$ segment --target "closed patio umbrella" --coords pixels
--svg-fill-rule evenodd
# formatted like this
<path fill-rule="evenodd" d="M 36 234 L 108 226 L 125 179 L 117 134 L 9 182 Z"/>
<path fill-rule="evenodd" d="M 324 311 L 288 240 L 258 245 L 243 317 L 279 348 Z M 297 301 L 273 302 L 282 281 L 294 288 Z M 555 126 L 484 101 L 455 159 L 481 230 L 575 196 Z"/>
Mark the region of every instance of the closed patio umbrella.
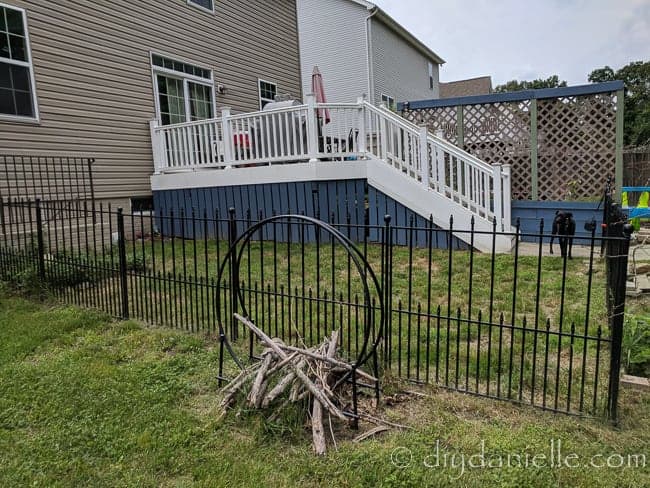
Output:
<path fill-rule="evenodd" d="M 316 103 L 327 103 L 324 87 L 323 78 L 318 66 L 315 66 L 312 75 L 312 91 L 316 98 Z M 320 120 L 327 124 L 331 121 L 330 112 L 328 109 L 318 109 L 318 116 Z"/>

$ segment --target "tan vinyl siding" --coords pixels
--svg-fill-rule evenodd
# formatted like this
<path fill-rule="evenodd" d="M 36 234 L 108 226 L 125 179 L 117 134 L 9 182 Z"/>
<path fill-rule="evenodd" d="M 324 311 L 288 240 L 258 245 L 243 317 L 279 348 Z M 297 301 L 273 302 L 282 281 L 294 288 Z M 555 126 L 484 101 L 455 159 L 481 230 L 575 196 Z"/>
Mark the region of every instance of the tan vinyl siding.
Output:
<path fill-rule="evenodd" d="M 223 84 L 227 90 L 224 95 L 216 94 L 217 107 L 228 106 L 235 112 L 258 110 L 258 77 L 278 84 L 278 92 L 302 98 L 295 0 L 215 0 L 215 14 L 210 13 L 190 5 L 184 0 L 1 0 L 7 4 L 25 9 L 27 14 L 41 123 L 35 124 L 0 121 L 0 154 L 69 155 L 94 157 L 97 161 L 95 168 L 95 189 L 99 198 L 122 198 L 150 193 L 149 178 L 153 171 L 149 121 L 156 116 L 150 60 L 150 51 L 213 69 L 215 84 Z"/>

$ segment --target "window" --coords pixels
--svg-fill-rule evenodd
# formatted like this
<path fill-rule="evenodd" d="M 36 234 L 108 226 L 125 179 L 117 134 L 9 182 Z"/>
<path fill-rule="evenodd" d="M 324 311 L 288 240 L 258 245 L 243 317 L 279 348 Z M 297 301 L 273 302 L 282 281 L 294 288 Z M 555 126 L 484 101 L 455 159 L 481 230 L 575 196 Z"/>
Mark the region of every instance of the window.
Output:
<path fill-rule="evenodd" d="M 428 63 L 429 79 L 429 83 L 430 89 L 434 89 L 435 82 L 434 81 L 434 70 L 433 63 L 431 62 Z"/>
<path fill-rule="evenodd" d="M 390 110 L 395 111 L 397 110 L 397 106 L 393 97 L 386 95 L 382 94 L 381 98 L 381 102 Z"/>
<path fill-rule="evenodd" d="M 260 109 L 263 109 L 268 103 L 275 102 L 277 94 L 277 85 L 273 83 L 259 80 L 259 91 L 260 105 Z"/>
<path fill-rule="evenodd" d="M 188 4 L 196 6 L 214 13 L 214 4 L 213 0 L 187 0 Z"/>
<path fill-rule="evenodd" d="M 154 209 L 153 197 L 149 196 L 144 197 L 133 197 L 130 199 L 131 203 L 131 213 L 144 213 L 153 211 Z"/>
<path fill-rule="evenodd" d="M 7 117 L 18 120 L 34 121 L 38 119 L 38 112 L 29 41 L 25 11 L 0 3 L 0 117 Z"/>
<path fill-rule="evenodd" d="M 154 75 L 158 117 L 163 125 L 175 124 L 199 120 L 214 118 L 215 110 L 215 101 L 213 77 L 212 70 L 153 54 L 152 59 L 152 64 Z"/>

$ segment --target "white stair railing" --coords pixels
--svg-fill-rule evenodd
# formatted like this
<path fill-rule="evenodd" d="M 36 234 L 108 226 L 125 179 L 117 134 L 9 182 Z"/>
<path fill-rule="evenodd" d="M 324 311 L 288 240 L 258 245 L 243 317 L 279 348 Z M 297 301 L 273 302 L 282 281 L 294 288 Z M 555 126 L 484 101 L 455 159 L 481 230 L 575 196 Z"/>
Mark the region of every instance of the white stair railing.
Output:
<path fill-rule="evenodd" d="M 511 231 L 510 198 L 510 166 L 490 165 L 437 136 L 382 107 L 377 107 L 360 98 L 357 103 L 341 104 L 317 104 L 310 95 L 306 104 L 231 116 L 229 109 L 223 109 L 221 118 L 174 125 L 161 126 L 155 122 L 150 125 L 156 172 L 160 173 L 208 168 L 266 165 L 325 160 L 353 161 L 364 158 L 378 159 L 406 175 L 416 182 L 454 202 L 478 217 L 497 223 L 498 230 Z"/>
<path fill-rule="evenodd" d="M 386 109 L 376 107 L 366 102 L 365 107 L 368 114 L 369 126 L 373 128 L 368 135 L 370 152 L 373 156 L 386 162 L 427 187 L 447 197 L 479 217 L 490 220 L 496 220 L 499 230 L 511 230 L 510 197 L 510 166 L 491 165 L 462 150 L 440 137 L 430 134 L 425 127 L 419 127 Z"/>

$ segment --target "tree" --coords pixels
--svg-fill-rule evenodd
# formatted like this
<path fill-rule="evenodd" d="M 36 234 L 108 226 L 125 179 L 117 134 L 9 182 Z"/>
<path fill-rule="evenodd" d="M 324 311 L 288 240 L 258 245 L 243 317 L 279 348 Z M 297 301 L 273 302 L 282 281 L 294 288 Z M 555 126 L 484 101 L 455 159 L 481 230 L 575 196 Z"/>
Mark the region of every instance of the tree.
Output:
<path fill-rule="evenodd" d="M 498 93 L 510 92 L 517 91 L 535 89 L 567 87 L 567 81 L 560 81 L 556 74 L 545 79 L 538 79 L 530 81 L 522 81 L 512 80 L 502 85 L 497 86 L 494 91 Z"/>
<path fill-rule="evenodd" d="M 618 80 L 623 81 L 625 85 L 625 144 L 638 146 L 650 143 L 650 62 L 635 61 L 630 63 L 617 71 L 608 66 L 594 70 L 587 79 L 591 82 L 604 82 Z"/>

